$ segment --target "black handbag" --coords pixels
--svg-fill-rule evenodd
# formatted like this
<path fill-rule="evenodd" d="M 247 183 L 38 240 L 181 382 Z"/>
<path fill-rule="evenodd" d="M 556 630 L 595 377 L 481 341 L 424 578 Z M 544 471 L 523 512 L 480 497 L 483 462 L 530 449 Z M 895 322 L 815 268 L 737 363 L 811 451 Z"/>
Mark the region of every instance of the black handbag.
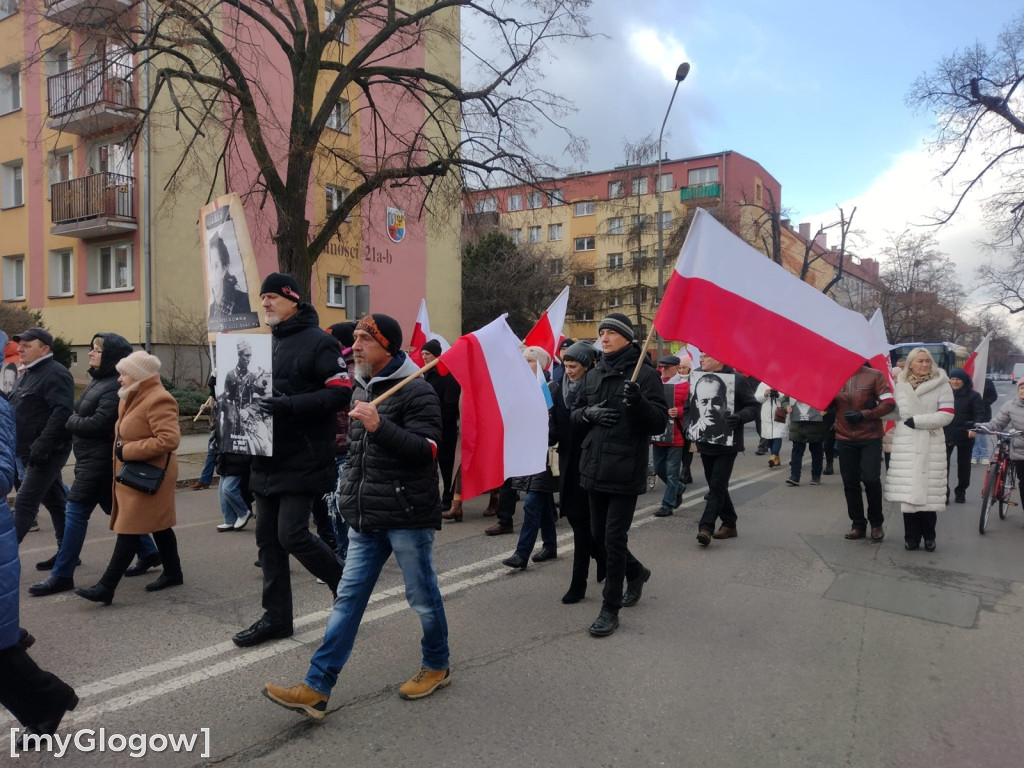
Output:
<path fill-rule="evenodd" d="M 142 461 L 128 461 L 123 463 L 115 479 L 119 483 L 127 487 L 149 495 L 156 494 L 166 474 L 171 454 L 169 452 L 163 469 Z"/>

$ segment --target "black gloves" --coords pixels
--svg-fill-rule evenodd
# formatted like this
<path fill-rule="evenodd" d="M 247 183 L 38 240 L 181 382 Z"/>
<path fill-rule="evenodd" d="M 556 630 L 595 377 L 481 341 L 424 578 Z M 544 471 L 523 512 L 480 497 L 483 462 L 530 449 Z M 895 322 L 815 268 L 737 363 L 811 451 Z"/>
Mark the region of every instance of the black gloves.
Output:
<path fill-rule="evenodd" d="M 290 397 L 285 395 L 279 396 L 273 396 L 264 398 L 258 401 L 258 405 L 263 412 L 267 414 L 278 415 L 288 415 L 291 411 Z"/>
<path fill-rule="evenodd" d="M 907 419 L 902 423 L 913 430 L 915 427 L 914 419 L 912 417 Z"/>
<path fill-rule="evenodd" d="M 733 413 L 731 413 L 725 416 L 725 421 L 728 426 L 733 429 L 739 427 L 742 423 L 742 419 L 740 415 Z"/>
<path fill-rule="evenodd" d="M 848 423 L 852 425 L 859 423 L 864 420 L 864 414 L 858 410 L 851 410 L 844 412 L 843 416 Z"/>
<path fill-rule="evenodd" d="M 607 427 L 613 426 L 620 419 L 620 413 L 617 409 L 607 407 L 607 401 L 603 401 L 598 405 L 586 407 L 583 412 L 584 419 L 591 423 L 597 424 Z"/>
<path fill-rule="evenodd" d="M 121 441 L 116 441 L 114 448 L 115 456 L 119 461 L 124 462 L 123 451 L 122 453 L 123 445 Z"/>
<path fill-rule="evenodd" d="M 641 398 L 641 393 L 639 385 L 637 382 L 628 380 L 624 382 L 623 391 L 623 400 L 627 406 L 632 406 L 639 402 Z"/>

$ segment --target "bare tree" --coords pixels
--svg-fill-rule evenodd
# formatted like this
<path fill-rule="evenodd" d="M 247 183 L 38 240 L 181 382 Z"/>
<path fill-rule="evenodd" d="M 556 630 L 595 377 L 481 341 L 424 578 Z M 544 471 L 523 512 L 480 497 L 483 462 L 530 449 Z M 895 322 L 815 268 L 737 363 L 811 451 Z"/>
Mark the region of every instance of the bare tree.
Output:
<path fill-rule="evenodd" d="M 166 338 L 170 355 L 170 369 L 168 377 L 174 387 L 183 386 L 182 376 L 187 372 L 194 372 L 198 361 L 198 379 L 190 380 L 189 384 L 198 388 L 205 387 L 207 371 L 212 369 L 209 353 L 207 319 L 204 313 L 192 310 L 168 297 L 167 329 Z"/>
<path fill-rule="evenodd" d="M 1018 13 L 1002 31 L 992 49 L 979 42 L 942 59 L 931 73 L 924 74 L 915 81 L 907 97 L 910 107 L 934 112 L 937 119 L 934 148 L 952 151 L 952 158 L 942 170 L 940 176 L 945 177 L 964 164 L 976 153 L 983 163 L 962 185 L 951 208 L 938 212 L 935 218 L 937 225 L 948 222 L 971 193 L 980 189 L 983 180 L 994 172 L 1003 175 L 1002 188 L 986 200 L 986 207 L 995 242 L 1004 242 L 1022 234 L 1021 228 L 1024 223 L 1024 129 L 1024 104 L 1019 89 L 1024 81 L 1024 13 Z"/>
<path fill-rule="evenodd" d="M 153 85 L 138 106 L 137 139 L 147 121 L 172 121 L 181 133 L 184 148 L 175 177 L 196 172 L 209 137 L 226 134 L 226 142 L 206 176 L 211 192 L 235 159 L 255 161 L 251 188 L 237 190 L 260 208 L 267 205 L 280 270 L 293 274 L 302 285 L 309 285 L 312 267 L 342 223 L 367 196 L 400 187 L 413 190 L 421 208 L 456 206 L 463 186 L 484 186 L 492 175 L 528 182 L 553 173 L 555 165 L 537 156 L 530 144 L 540 124 L 555 124 L 569 110 L 569 102 L 541 88 L 539 66 L 552 42 L 586 38 L 588 0 L 535 0 L 510 7 L 492 0 L 428 0 L 400 5 L 393 0 L 328 0 L 329 14 L 311 0 L 213 0 L 199 4 L 178 0 L 133 0 L 130 10 L 109 19 L 102 32 L 120 46 L 119 55 L 139 72 L 145 68 Z M 321 223 L 307 220 L 312 180 L 347 180 L 348 194 Z M 363 138 L 356 148 L 327 131 L 357 125 Z M 565 129 L 567 156 L 578 157 L 586 146 Z M 290 109 L 274 111 L 271 94 L 281 88 L 289 96 Z M 430 45 L 453 51 L 453 68 L 447 72 Z M 427 46 L 426 66 L 415 52 Z"/>

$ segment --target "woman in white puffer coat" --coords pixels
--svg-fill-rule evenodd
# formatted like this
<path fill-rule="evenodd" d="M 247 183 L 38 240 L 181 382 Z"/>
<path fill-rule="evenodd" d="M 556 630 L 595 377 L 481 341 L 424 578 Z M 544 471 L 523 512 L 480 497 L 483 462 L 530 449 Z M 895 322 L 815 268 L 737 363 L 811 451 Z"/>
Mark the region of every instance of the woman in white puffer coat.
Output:
<path fill-rule="evenodd" d="M 788 439 L 789 433 L 789 415 L 792 409 L 789 397 L 780 393 L 763 382 L 755 390 L 755 399 L 761 404 L 760 438 L 769 441 L 770 458 L 768 463 L 770 468 L 778 467 L 781 463 L 780 454 L 782 442 Z M 781 422 L 776 420 L 775 416 L 777 407 L 782 409 L 786 417 Z"/>
<path fill-rule="evenodd" d="M 907 362 L 897 379 L 894 393 L 897 407 L 890 464 L 886 476 L 884 498 L 889 501 L 900 502 L 904 520 L 906 550 L 917 550 L 923 537 L 926 551 L 934 551 L 937 512 L 946 508 L 947 473 L 945 439 L 943 429 L 953 418 L 954 398 L 947 374 L 937 366 L 929 352 L 923 348 L 916 348 L 908 355 Z"/>

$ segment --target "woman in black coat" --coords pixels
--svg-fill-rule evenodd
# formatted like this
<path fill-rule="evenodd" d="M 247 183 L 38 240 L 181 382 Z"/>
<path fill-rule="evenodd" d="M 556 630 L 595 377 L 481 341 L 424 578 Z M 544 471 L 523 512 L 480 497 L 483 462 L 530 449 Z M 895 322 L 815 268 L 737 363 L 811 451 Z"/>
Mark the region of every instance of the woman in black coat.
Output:
<path fill-rule="evenodd" d="M 963 368 L 957 367 L 950 372 L 949 377 L 954 396 L 954 416 L 952 421 L 944 427 L 947 461 L 947 478 L 950 477 L 949 469 L 953 450 L 957 449 L 957 484 L 954 490 L 955 503 L 965 503 L 965 493 L 970 484 L 971 474 L 971 462 L 975 440 L 969 436 L 969 428 L 975 424 L 985 422 L 985 404 L 980 394 L 974 390 L 972 379 Z M 947 484 L 946 498 L 948 503 L 949 489 Z"/>
<path fill-rule="evenodd" d="M 48 578 L 31 586 L 28 591 L 32 596 L 46 596 L 74 589 L 73 573 L 79 561 L 92 511 L 98 504 L 109 516 L 112 503 L 114 427 L 117 420 L 119 399 L 117 363 L 133 351 L 130 343 L 116 333 L 98 333 L 91 340 L 88 354 L 90 382 L 74 406 L 65 428 L 71 433 L 75 460 L 74 481 L 67 496 L 65 533 L 58 553 L 52 558 L 37 564 L 37 570 L 52 570 Z M 154 566 L 160 562 L 155 545 L 149 535 L 140 539 L 139 558 Z"/>

